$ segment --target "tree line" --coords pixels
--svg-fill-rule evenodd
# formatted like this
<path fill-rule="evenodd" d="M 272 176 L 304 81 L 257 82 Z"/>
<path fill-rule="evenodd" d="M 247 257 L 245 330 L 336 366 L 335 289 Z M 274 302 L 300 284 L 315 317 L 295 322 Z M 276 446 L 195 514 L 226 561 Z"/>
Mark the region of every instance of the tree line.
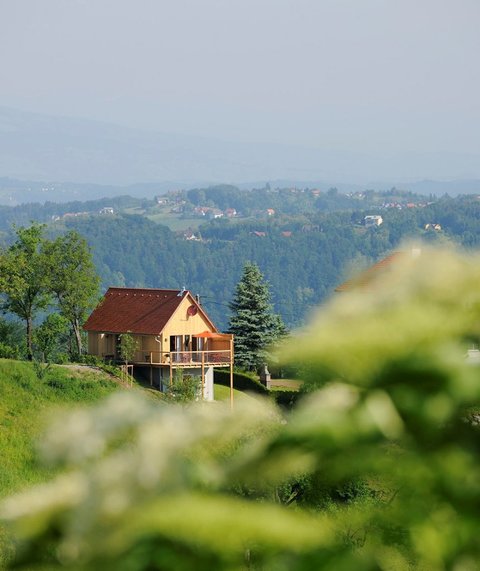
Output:
<path fill-rule="evenodd" d="M 109 286 L 187 288 L 200 295 L 202 303 L 218 327 L 223 330 L 228 328 L 231 315 L 230 301 L 247 262 L 256 264 L 270 285 L 274 313 L 279 314 L 290 329 L 302 324 L 318 304 L 324 302 L 349 273 L 363 269 L 399 246 L 405 238 L 435 243 L 453 242 L 469 248 L 478 248 L 480 237 L 480 202 L 475 195 L 455 198 L 444 197 L 426 207 L 403 209 L 392 208 L 381 211 L 385 222 L 378 228 L 367 229 L 362 224 L 364 214 L 379 212 L 372 209 L 328 212 L 316 211 L 296 216 L 277 215 L 267 220 L 244 221 L 215 220 L 201 227 L 202 242 L 192 242 L 143 216 L 121 215 L 74 218 L 42 228 L 40 241 L 52 242 L 65 239 L 60 232 L 82 236 L 87 241 L 103 290 Z M 22 237 L 15 233 L 2 250 L 3 255 Z M 37 296 L 34 303 L 41 302 L 35 313 L 42 316 L 45 311 L 42 296 Z M 441 224 L 441 232 L 424 228 L 431 223 Z M 12 289 L 13 281 L 4 276 L 1 280 Z M 58 294 L 53 293 L 47 306 L 51 307 Z M 337 193 L 331 193 L 329 200 L 335 201 Z M 29 248 L 24 243 L 17 253 Z M 78 340 L 71 345 L 78 348 Z M 66 281 L 60 277 L 57 282 Z"/>
<path fill-rule="evenodd" d="M 50 351 L 58 335 L 68 327 L 69 351 L 71 357 L 80 356 L 83 350 L 82 323 L 98 299 L 100 280 L 97 274 L 86 240 L 73 230 L 50 240 L 45 236 L 46 226 L 36 223 L 29 227 L 15 228 L 15 242 L 0 251 L 0 295 L 2 310 L 20 318 L 25 324 L 25 337 L 26 355 L 29 360 L 33 360 L 35 355 L 35 343 L 42 354 Z M 41 326 L 35 331 L 36 318 L 48 310 L 53 311 L 44 320 Z"/>
<path fill-rule="evenodd" d="M 41 352 L 43 361 L 57 345 L 59 337 L 68 324 L 70 341 L 70 358 L 78 358 L 83 353 L 82 324 L 98 299 L 100 280 L 96 273 L 90 250 L 85 239 L 73 230 L 54 239 L 45 238 L 45 225 L 34 224 L 27 228 L 15 228 L 16 239 L 11 245 L 0 252 L 0 290 L 2 311 L 11 313 L 24 321 L 26 354 L 29 361 L 34 359 L 36 349 Z M 246 264 L 230 306 L 232 313 L 230 328 L 236 339 L 236 364 L 241 368 L 254 370 L 267 360 L 267 349 L 277 339 L 287 332 L 279 315 L 273 313 L 270 301 L 270 291 L 258 267 L 253 264 Z M 127 363 L 133 349 L 126 346 L 134 341 L 126 333 L 122 338 L 122 352 Z M 53 311 L 35 328 L 36 316 L 49 309 Z M 3 323 L 4 335 L 9 327 Z"/>

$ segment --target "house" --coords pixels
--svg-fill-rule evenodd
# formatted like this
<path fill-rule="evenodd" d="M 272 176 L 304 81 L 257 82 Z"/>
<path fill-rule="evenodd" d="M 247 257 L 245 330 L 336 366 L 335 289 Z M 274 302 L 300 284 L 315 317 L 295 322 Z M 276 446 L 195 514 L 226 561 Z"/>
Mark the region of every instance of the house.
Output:
<path fill-rule="evenodd" d="M 365 227 L 376 227 L 380 226 L 383 222 L 383 220 L 382 216 L 378 215 L 368 215 L 364 217 L 364 223 Z"/>
<path fill-rule="evenodd" d="M 201 241 L 201 238 L 195 234 L 194 233 L 191 229 L 188 229 L 183 235 L 184 239 L 188 241 Z"/>
<path fill-rule="evenodd" d="M 120 362 L 121 334 L 130 333 L 136 342 L 136 350 L 132 362 L 135 372 L 150 379 L 150 384 L 158 386 L 161 391 L 167 390 L 178 370 L 201 377 L 202 398 L 213 401 L 213 371 L 215 367 L 229 367 L 231 376 L 231 397 L 233 393 L 233 335 L 220 333 L 195 297 L 187 290 L 110 287 L 105 294 L 103 299 L 92 313 L 83 327 L 88 335 L 88 353 L 103 359 Z"/>
<path fill-rule="evenodd" d="M 113 215 L 114 213 L 114 208 L 112 207 L 103 207 L 99 212 L 100 215 Z"/>
<path fill-rule="evenodd" d="M 268 208 L 266 211 L 267 215 L 270 216 L 274 216 L 275 214 L 275 210 L 272 208 Z"/>
<path fill-rule="evenodd" d="M 344 282 L 335 288 L 335 292 L 346 292 L 360 290 L 368 291 L 378 276 L 390 271 L 397 264 L 409 256 L 413 259 L 421 255 L 421 249 L 417 248 L 413 248 L 409 251 L 395 251 L 390 254 L 366 270 L 360 273 L 354 277 Z"/>
<path fill-rule="evenodd" d="M 351 279 L 344 282 L 335 288 L 334 292 L 361 293 L 370 293 L 375 287 L 375 281 L 394 269 L 399 264 L 407 262 L 405 261 L 419 259 L 422 255 L 422 250 L 419 248 L 411 248 L 410 250 L 396 251 L 393 252 L 366 270 L 360 273 Z M 480 351 L 474 342 L 472 346 L 466 350 L 465 358 L 468 363 L 476 366 L 480 366 Z M 390 282 L 390 287 L 394 286 L 394 282 Z"/>

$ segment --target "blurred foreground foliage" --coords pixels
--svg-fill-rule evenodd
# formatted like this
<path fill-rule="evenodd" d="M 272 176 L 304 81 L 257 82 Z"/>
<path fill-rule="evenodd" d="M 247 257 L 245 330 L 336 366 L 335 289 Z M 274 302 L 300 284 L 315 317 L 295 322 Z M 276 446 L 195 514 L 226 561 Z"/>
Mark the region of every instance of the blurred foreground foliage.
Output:
<path fill-rule="evenodd" d="M 304 332 L 280 350 L 284 361 L 303 370 L 307 394 L 286 418 L 263 399 L 236 406 L 234 414 L 220 404 L 160 407 L 130 394 L 116 394 L 97 408 L 74 411 L 56 421 L 41 444 L 44 462 L 65 468 L 58 479 L 2 502 L 1 515 L 17 533 L 19 544 L 12 566 L 31 568 L 201 570 L 382 570 L 469 571 L 479 568 L 480 448 L 477 408 L 480 401 L 480 369 L 465 358 L 468 345 L 478 339 L 480 324 L 480 259 L 446 252 L 423 252 L 421 258 L 406 258 L 365 290 L 337 295 Z"/>

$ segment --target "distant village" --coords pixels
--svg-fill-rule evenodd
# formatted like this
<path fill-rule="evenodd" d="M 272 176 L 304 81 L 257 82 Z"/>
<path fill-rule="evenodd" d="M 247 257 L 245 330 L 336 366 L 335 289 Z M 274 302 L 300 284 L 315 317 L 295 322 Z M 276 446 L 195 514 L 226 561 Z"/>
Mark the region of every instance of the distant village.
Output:
<path fill-rule="evenodd" d="M 201 234 L 197 229 L 199 220 L 209 221 L 242 219 L 255 220 L 266 220 L 288 214 L 292 203 L 303 205 L 306 213 L 313 208 L 321 208 L 324 201 L 326 209 L 330 203 L 347 201 L 351 208 L 360 208 L 364 210 L 377 210 L 377 212 L 364 215 L 362 219 L 351 223 L 368 228 L 378 228 L 384 224 L 384 218 L 380 212 L 391 209 L 402 210 L 406 209 L 423 208 L 432 204 L 434 200 L 429 200 L 406 191 L 393 190 L 384 192 L 371 191 L 340 193 L 335 189 L 324 190 L 317 188 L 280 188 L 270 189 L 268 183 L 266 188 L 249 191 L 223 186 L 188 191 L 182 190 L 173 190 L 157 196 L 152 200 L 145 199 L 143 208 L 137 207 L 138 213 L 153 219 L 162 212 L 166 217 L 198 221 L 186 230 L 177 230 L 177 234 L 187 241 L 203 241 Z M 92 211 L 67 212 L 50 217 L 54 222 L 88 216 L 110 216 L 130 211 L 129 209 L 111 206 L 104 206 Z M 228 202 L 237 203 L 245 202 L 247 197 L 252 204 L 260 203 L 255 207 L 250 207 L 244 212 Z M 250 230 L 250 234 L 258 238 L 263 238 L 268 235 L 264 228 Z M 433 221 L 425 225 L 425 230 L 441 231 L 441 225 Z M 288 238 L 292 236 L 293 230 L 283 228 L 280 232 L 283 237 Z M 301 228 L 302 232 L 314 231 L 310 224 L 306 224 Z M 223 208 L 219 207 L 216 192 L 221 193 Z M 201 196 L 209 197 L 202 204 Z M 158 222 L 166 223 L 163 219 Z"/>

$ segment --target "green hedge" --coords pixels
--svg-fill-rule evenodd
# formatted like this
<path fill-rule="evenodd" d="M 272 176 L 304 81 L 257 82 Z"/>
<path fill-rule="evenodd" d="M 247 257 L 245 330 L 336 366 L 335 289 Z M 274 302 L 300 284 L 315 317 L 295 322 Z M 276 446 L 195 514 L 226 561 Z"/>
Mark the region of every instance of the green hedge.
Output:
<path fill-rule="evenodd" d="M 249 391 L 261 394 L 268 394 L 269 392 L 257 379 L 253 374 L 251 374 L 235 371 L 233 380 L 234 388 L 243 391 Z M 230 386 L 230 371 L 216 369 L 214 372 L 214 383 L 226 386 Z"/>
<path fill-rule="evenodd" d="M 293 408 L 304 393 L 292 390 L 285 389 L 274 389 L 269 391 L 270 397 L 274 399 L 277 405 L 285 409 L 289 410 Z"/>

